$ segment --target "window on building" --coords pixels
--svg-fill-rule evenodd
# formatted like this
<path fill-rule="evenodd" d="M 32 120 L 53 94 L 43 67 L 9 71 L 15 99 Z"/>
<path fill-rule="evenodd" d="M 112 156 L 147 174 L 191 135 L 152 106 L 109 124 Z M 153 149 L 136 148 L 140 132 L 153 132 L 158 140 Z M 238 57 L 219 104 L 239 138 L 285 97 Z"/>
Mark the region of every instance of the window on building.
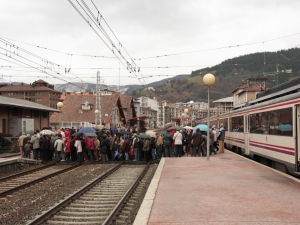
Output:
<path fill-rule="evenodd" d="M 37 118 L 39 117 L 39 111 L 35 110 L 34 113 L 34 117 Z"/>
<path fill-rule="evenodd" d="M 16 107 L 12 108 L 12 116 L 19 116 L 19 110 L 20 112 L 19 108 L 14 108 Z"/>

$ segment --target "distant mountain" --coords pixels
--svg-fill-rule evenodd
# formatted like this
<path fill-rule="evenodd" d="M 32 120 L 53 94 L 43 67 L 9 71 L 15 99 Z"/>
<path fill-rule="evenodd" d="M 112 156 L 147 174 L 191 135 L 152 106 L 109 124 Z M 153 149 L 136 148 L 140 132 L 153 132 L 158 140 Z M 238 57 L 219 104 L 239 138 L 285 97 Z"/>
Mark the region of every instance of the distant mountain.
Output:
<path fill-rule="evenodd" d="M 147 84 L 148 85 L 126 85 L 120 86 L 120 91 L 118 85 L 109 85 L 101 84 L 101 90 L 103 89 L 107 89 L 115 91 L 119 91 L 124 94 L 130 94 L 134 91 L 139 89 L 143 89 L 147 87 L 153 87 L 164 84 L 165 83 L 174 78 L 166 78 L 162 80 Z M 63 92 L 92 92 L 96 90 L 96 84 L 94 83 L 87 83 L 71 82 L 73 83 L 67 82 L 69 83 L 61 84 L 54 84 L 54 89 Z M 176 78 L 180 79 L 182 78 L 186 78 L 190 76 L 191 75 L 179 75 L 175 77 Z"/>

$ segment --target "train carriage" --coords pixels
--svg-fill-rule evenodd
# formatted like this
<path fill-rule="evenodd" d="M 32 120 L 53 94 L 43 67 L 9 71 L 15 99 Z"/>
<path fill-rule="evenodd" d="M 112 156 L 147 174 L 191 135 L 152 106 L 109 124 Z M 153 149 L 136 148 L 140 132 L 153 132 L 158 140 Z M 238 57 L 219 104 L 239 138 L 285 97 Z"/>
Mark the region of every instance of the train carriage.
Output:
<path fill-rule="evenodd" d="M 293 86 L 278 91 L 278 89 L 274 92 L 261 97 L 247 103 L 241 108 L 232 111 L 232 112 L 216 116 L 210 117 L 210 125 L 216 125 L 218 128 L 222 122 L 226 130 L 225 142 L 226 148 L 233 151 L 250 157 L 260 162 L 283 172 L 288 172 L 291 174 L 300 176 L 300 144 L 298 140 L 300 129 L 300 84 L 295 85 L 299 79 L 293 82 Z M 200 123 L 206 123 L 208 119 L 202 119 Z"/>

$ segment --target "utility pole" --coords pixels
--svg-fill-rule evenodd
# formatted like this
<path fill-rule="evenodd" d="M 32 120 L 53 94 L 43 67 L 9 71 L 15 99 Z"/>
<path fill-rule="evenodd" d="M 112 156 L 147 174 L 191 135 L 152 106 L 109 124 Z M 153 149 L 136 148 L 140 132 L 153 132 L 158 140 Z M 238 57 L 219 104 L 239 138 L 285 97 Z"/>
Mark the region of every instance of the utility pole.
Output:
<path fill-rule="evenodd" d="M 96 111 L 97 109 L 99 113 L 95 114 L 95 116 L 96 126 L 98 123 L 99 120 L 99 124 L 102 125 L 102 121 L 101 108 L 101 94 L 100 90 L 101 92 L 100 81 L 100 71 L 97 71 L 97 75 L 96 90 Z"/>

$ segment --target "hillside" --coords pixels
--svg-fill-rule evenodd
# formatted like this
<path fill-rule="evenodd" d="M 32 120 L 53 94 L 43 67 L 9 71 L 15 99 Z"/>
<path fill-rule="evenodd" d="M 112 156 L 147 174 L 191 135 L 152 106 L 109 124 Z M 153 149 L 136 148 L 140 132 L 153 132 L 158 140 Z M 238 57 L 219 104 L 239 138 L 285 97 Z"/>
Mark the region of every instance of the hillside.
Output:
<path fill-rule="evenodd" d="M 242 81 L 252 77 L 267 78 L 266 85 L 269 88 L 275 86 L 276 73 L 278 73 L 278 83 L 280 84 L 293 78 L 300 75 L 300 48 L 295 48 L 287 50 L 283 50 L 276 52 L 266 52 L 264 56 L 264 53 L 255 53 L 241 56 L 226 60 L 215 66 L 196 70 L 191 72 L 191 74 L 187 79 L 179 78 L 168 79 L 165 83 L 154 87 L 156 91 L 144 90 L 140 89 L 132 92 L 132 95 L 137 96 L 145 95 L 151 97 L 155 97 L 159 100 L 166 100 L 169 102 L 186 102 L 191 100 L 196 101 L 207 101 L 207 88 L 203 83 L 203 76 L 207 73 L 213 73 L 216 79 L 215 83 L 211 88 L 211 97 L 212 101 L 221 98 L 231 96 L 234 89 L 241 85 Z M 292 73 L 287 73 L 288 68 L 292 70 Z M 264 58 L 265 56 L 266 62 L 264 66 Z"/>

